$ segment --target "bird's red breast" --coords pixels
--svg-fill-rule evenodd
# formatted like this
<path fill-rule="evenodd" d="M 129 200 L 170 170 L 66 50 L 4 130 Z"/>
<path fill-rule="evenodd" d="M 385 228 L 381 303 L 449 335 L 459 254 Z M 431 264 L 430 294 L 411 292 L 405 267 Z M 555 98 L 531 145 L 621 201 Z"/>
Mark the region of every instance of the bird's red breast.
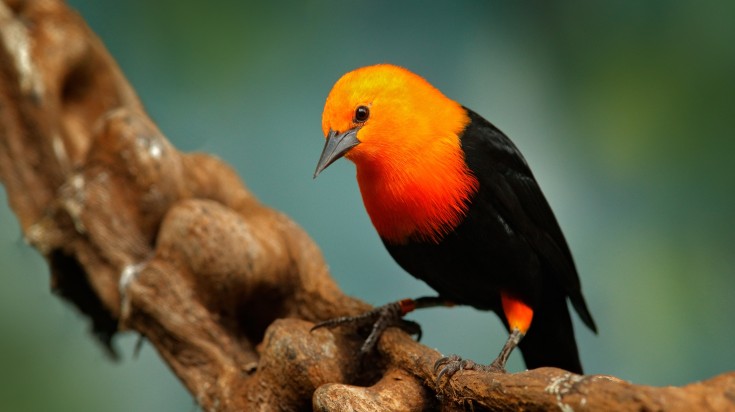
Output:
<path fill-rule="evenodd" d="M 325 135 L 332 131 L 342 133 L 355 128 L 358 143 L 344 155 L 356 164 L 358 181 L 365 206 L 373 224 L 381 237 L 390 243 L 402 243 L 412 240 L 437 242 L 461 222 L 467 210 L 469 200 L 478 189 L 478 182 L 466 165 L 459 137 L 469 121 L 468 113 L 461 105 L 448 98 L 421 77 L 400 67 L 384 64 L 361 68 L 346 74 L 335 84 L 326 101 L 322 122 Z M 370 114 L 365 121 L 356 112 L 359 107 L 367 108 Z"/>

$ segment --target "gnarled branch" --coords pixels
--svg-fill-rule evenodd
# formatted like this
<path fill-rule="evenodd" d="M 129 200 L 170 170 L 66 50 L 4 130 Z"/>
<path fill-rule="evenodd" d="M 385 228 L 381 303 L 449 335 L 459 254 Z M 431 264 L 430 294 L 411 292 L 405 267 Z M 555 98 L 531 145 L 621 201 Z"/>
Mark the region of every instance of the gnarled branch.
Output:
<path fill-rule="evenodd" d="M 212 156 L 178 152 L 147 117 L 137 97 L 104 47 L 79 16 L 59 0 L 15 1 L 0 2 L 0 176 L 27 240 L 45 256 L 51 269 L 53 289 L 91 319 L 96 337 L 114 354 L 110 339 L 120 330 L 134 330 L 146 337 L 205 410 L 294 409 L 342 410 L 505 409 L 542 410 L 576 408 L 615 410 L 722 410 L 735 407 L 735 372 L 680 388 L 641 387 L 607 376 L 581 376 L 550 368 L 501 375 L 460 372 L 445 385 L 438 388 L 431 367 L 440 354 L 417 343 L 400 331 L 390 330 L 383 336 L 373 357 L 362 362 L 355 358 L 360 339 L 328 330 L 309 331 L 314 321 L 364 311 L 368 305 L 342 294 L 331 278 L 318 248 L 306 234 L 286 216 L 259 203 L 228 166 Z"/>

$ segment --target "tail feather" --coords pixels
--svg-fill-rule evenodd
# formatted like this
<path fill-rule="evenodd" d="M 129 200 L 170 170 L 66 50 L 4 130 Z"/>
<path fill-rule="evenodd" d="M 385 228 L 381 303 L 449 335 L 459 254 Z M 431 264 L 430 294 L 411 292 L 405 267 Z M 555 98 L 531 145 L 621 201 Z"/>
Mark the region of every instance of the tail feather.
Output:
<path fill-rule="evenodd" d="M 545 291 L 541 306 L 534 310 L 534 318 L 524 338 L 520 341 L 519 346 L 527 368 L 532 369 L 545 366 L 561 368 L 574 373 L 582 374 L 583 370 L 580 361 L 572 323 L 566 299 L 563 294 L 551 293 L 553 291 Z"/>

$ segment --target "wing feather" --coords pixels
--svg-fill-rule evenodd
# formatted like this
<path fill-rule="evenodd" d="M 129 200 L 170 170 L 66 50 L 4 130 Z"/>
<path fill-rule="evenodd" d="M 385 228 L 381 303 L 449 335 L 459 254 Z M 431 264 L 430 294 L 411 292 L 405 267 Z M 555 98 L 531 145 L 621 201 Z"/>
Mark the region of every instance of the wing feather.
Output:
<path fill-rule="evenodd" d="M 584 323 L 596 332 L 596 327 L 582 295 L 580 282 L 572 255 L 558 222 L 522 154 L 508 137 L 484 118 L 468 109 L 471 121 L 462 137 L 462 143 L 470 169 L 475 171 L 480 184 L 479 196 L 486 197 L 480 202 L 491 202 L 502 218 L 516 236 L 521 236 L 537 255 L 549 267 L 547 271 L 566 293 Z"/>

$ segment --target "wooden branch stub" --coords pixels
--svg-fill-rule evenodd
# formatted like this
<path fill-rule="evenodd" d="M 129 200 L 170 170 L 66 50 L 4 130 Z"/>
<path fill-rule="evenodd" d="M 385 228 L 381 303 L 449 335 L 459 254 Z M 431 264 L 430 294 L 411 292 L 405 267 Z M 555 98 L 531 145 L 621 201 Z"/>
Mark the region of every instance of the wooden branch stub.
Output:
<path fill-rule="evenodd" d="M 391 329 L 381 338 L 376 352 L 364 360 L 357 357 L 361 338 L 347 329 L 309 331 L 315 321 L 365 311 L 369 305 L 344 295 L 333 281 L 318 248 L 303 230 L 286 216 L 261 204 L 246 188 L 231 168 L 216 158 L 203 154 L 183 154 L 170 144 L 145 113 L 137 97 L 101 43 L 78 16 L 60 0 L 0 1 L 0 177 L 27 241 L 45 256 L 52 272 L 52 289 L 91 319 L 94 333 L 113 355 L 112 337 L 120 330 L 134 330 L 147 338 L 205 411 L 270 410 L 482 410 L 735 410 L 735 372 L 679 388 L 637 386 L 608 376 L 578 376 L 551 367 L 514 374 L 483 374 L 462 370 L 447 383 L 435 383 L 432 365 L 441 354 L 417 343 L 401 331 Z"/>

